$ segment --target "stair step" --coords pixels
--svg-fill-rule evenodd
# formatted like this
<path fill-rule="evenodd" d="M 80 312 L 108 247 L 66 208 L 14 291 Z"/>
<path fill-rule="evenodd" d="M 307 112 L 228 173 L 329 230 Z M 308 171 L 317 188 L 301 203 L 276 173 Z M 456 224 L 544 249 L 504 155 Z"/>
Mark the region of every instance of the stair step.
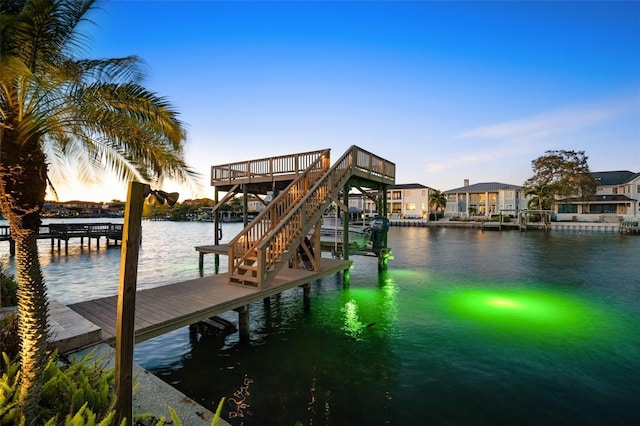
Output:
<path fill-rule="evenodd" d="M 256 272 L 258 271 L 258 267 L 257 266 L 249 265 L 238 265 L 238 270 L 242 270 Z"/>
<path fill-rule="evenodd" d="M 253 284 L 257 284 L 258 282 L 258 277 L 249 275 L 245 275 L 239 274 L 241 275 L 232 275 L 230 278 L 231 281 L 238 283 L 248 282 Z"/>

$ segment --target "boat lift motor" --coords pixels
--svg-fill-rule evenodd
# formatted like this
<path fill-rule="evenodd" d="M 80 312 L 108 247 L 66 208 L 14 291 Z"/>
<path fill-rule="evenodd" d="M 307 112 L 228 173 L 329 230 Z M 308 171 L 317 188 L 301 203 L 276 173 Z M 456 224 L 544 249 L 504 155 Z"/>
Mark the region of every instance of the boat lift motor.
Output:
<path fill-rule="evenodd" d="M 386 248 L 387 238 L 387 234 L 389 227 L 389 219 L 385 217 L 381 216 L 376 216 L 371 220 L 370 226 L 372 230 L 371 235 L 371 240 L 373 244 L 372 251 L 378 256 L 380 253 L 381 249 Z"/>

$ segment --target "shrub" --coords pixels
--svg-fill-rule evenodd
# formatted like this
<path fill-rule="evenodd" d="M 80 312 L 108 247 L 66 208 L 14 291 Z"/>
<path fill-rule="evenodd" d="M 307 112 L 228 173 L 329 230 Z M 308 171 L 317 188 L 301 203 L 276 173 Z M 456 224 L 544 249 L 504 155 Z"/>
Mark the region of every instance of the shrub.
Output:
<path fill-rule="evenodd" d="M 54 350 L 50 355 L 46 369 L 40 404 L 40 419 L 49 419 L 42 424 L 49 426 L 63 425 L 68 426 L 115 426 L 115 412 L 112 408 L 114 403 L 114 387 L 115 377 L 113 371 L 104 367 L 103 359 L 94 360 L 91 354 L 80 360 L 65 363 Z M 0 380 L 0 425 L 11 425 L 24 424 L 24 419 L 21 415 L 17 406 L 20 381 L 20 364 L 18 358 L 10 358 L 8 354 L 3 352 Z M 134 415 L 135 424 L 139 424 L 140 418 L 143 424 L 160 426 L 165 424 L 166 418 L 149 415 Z M 218 424 L 224 400 L 222 399 L 210 425 L 214 426 Z M 173 409 L 169 407 L 173 425 L 180 426 L 182 423 Z"/>
<path fill-rule="evenodd" d="M 17 306 L 17 282 L 15 281 L 13 276 L 7 274 L 4 264 L 0 261 L 0 307 L 5 306 Z"/>
<path fill-rule="evenodd" d="M 8 313 L 4 314 L 0 314 L 0 347 L 7 355 L 11 359 L 15 358 L 19 352 L 19 347 L 20 343 L 18 333 L 18 318 L 17 313 Z M 0 374 L 5 371 L 4 366 L 1 362 L 0 365 Z"/>

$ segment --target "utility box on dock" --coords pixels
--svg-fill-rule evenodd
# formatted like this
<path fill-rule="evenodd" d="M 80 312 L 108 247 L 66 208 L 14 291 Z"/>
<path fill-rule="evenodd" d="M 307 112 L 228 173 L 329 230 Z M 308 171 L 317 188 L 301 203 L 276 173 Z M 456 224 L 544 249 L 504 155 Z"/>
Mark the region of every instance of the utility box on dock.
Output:
<path fill-rule="evenodd" d="M 377 255 L 379 255 L 382 249 L 386 248 L 387 240 L 387 234 L 389 227 L 389 221 L 386 217 L 380 216 L 375 216 L 371 222 L 372 233 L 371 234 L 371 240 L 373 244 L 372 251 Z"/>

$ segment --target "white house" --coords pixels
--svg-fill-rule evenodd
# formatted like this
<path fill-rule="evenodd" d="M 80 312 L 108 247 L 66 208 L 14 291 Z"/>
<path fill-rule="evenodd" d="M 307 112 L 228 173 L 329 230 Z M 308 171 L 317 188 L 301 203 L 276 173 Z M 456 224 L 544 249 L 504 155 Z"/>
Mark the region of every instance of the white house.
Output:
<path fill-rule="evenodd" d="M 404 184 L 392 185 L 387 188 L 387 211 L 391 217 L 400 218 L 427 218 L 429 213 L 429 196 L 432 189 L 421 184 L 413 183 L 409 184 Z M 364 194 L 358 193 L 350 193 L 348 206 L 351 213 L 363 214 L 368 217 L 377 215 L 378 207 L 373 199 Z"/>
<path fill-rule="evenodd" d="M 495 182 L 479 183 L 470 185 L 468 179 L 464 179 L 464 186 L 445 191 L 444 192 L 447 198 L 447 204 L 445 210 L 445 217 L 465 217 L 477 215 L 482 216 L 490 216 L 496 214 L 505 214 L 517 217 L 519 211 L 527 208 L 527 201 L 524 195 L 523 187 L 514 185 Z"/>
<path fill-rule="evenodd" d="M 400 184 L 387 187 L 387 205 L 388 211 L 393 217 L 408 218 L 428 218 L 429 212 L 429 196 L 431 192 L 431 188 L 417 183 L 412 183 L 408 184 Z"/>
<path fill-rule="evenodd" d="M 597 184 L 596 195 L 584 198 L 568 198 L 556 201 L 556 211 L 558 220 L 579 220 L 586 221 L 601 220 L 609 215 L 618 217 L 640 217 L 640 174 L 628 171 L 608 171 L 606 172 L 595 172 L 591 173 Z"/>

